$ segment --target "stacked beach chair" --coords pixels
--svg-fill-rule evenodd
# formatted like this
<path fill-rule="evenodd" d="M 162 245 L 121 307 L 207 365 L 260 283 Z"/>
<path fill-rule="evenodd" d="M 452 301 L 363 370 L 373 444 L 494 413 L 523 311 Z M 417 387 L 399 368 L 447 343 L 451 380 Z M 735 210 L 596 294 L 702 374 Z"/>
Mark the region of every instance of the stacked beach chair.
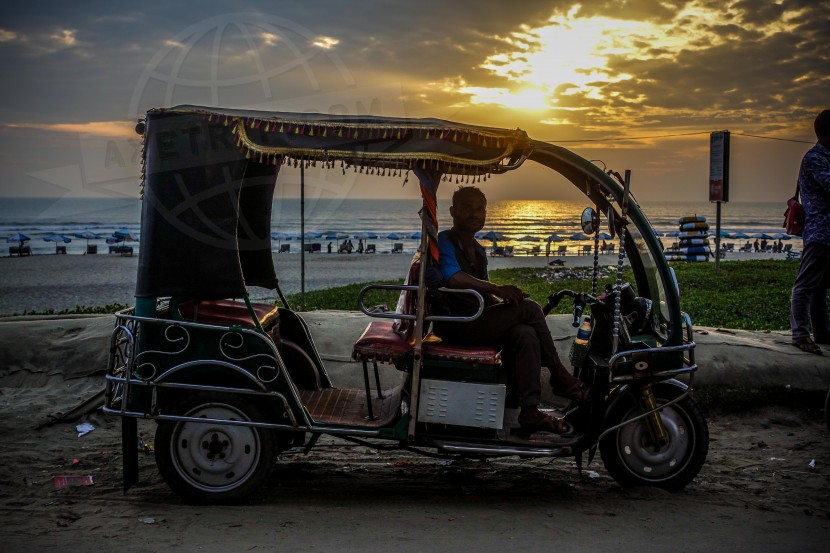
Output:
<path fill-rule="evenodd" d="M 665 256 L 668 261 L 707 261 L 712 254 L 709 243 L 709 226 L 704 216 L 694 215 L 679 218 L 678 222 L 679 228 L 677 245 L 665 250 Z"/>

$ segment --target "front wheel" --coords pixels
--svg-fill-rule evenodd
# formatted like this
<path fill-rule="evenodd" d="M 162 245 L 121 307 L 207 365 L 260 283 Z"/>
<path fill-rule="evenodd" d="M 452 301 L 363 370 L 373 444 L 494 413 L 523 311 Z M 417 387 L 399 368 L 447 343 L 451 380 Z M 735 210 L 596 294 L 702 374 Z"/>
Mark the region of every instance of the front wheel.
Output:
<path fill-rule="evenodd" d="M 697 405 L 689 395 L 677 402 L 661 409 L 659 413 L 668 434 L 668 442 L 661 446 L 653 443 L 646 418 L 623 426 L 605 436 L 599 443 L 602 460 L 610 475 L 622 486 L 650 485 L 673 491 L 681 489 L 695 477 L 702 467 L 708 453 L 709 435 L 707 421 Z M 610 427 L 633 418 L 642 413 L 640 402 L 632 393 L 613 406 L 606 418 L 606 426 Z M 658 405 L 664 405 L 682 394 L 682 389 L 666 384 L 653 384 L 653 391 Z"/>
<path fill-rule="evenodd" d="M 196 502 L 221 503 L 240 500 L 258 490 L 271 474 L 277 449 L 274 431 L 254 427 L 219 423 L 210 420 L 249 421 L 264 420 L 256 407 L 239 398 L 223 394 L 202 393 L 186 398 L 174 408 L 174 412 L 182 416 L 208 420 L 204 422 L 188 421 L 159 421 L 155 441 L 157 466 L 165 482 L 177 493 L 188 500 Z"/>

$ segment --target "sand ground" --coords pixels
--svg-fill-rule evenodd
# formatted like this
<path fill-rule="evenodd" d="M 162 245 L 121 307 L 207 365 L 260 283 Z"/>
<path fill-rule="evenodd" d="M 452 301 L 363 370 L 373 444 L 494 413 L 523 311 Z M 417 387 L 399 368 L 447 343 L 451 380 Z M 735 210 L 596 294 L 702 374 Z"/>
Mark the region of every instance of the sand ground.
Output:
<path fill-rule="evenodd" d="M 551 550 L 574 551 L 825 551 L 830 534 L 830 434 L 815 404 L 805 400 L 799 407 L 778 405 L 737 413 L 719 408 L 708 411 L 711 439 L 708 459 L 698 477 L 682 492 L 669 493 L 654 489 L 622 489 L 607 475 L 598 456 L 581 478 L 571 459 L 545 460 L 505 459 L 450 461 L 401 452 L 381 452 L 326 438 L 307 456 L 292 451 L 280 459 L 276 473 L 259 495 L 245 504 L 233 506 L 187 505 L 170 491 L 159 476 L 151 451 L 140 455 L 141 482 L 124 495 L 121 490 L 120 425 L 118 419 L 94 413 L 71 421 L 54 421 L 100 389 L 112 316 L 77 318 L 7 318 L 0 322 L 0 535 L 4 551 L 21 552 L 118 550 L 127 552 L 166 551 L 397 551 L 410 552 Z M 771 375 L 781 388 L 827 387 L 830 374 L 830 347 L 822 357 L 798 352 L 777 334 L 699 329 L 699 386 L 724 388 L 743 381 L 750 387 L 755 384 L 752 375 Z M 336 384 L 354 387 L 361 377 L 356 364 L 343 362 L 350 345 L 332 346 L 338 341 L 351 341 L 365 323 L 360 313 L 322 312 L 304 315 Z M 95 485 L 55 489 L 54 476 L 92 476 Z M 558 344 L 566 340 L 567 316 L 549 318 Z M 140 435 L 152 445 L 155 422 L 140 421 Z M 79 438 L 76 424 L 91 423 L 95 430 Z"/>

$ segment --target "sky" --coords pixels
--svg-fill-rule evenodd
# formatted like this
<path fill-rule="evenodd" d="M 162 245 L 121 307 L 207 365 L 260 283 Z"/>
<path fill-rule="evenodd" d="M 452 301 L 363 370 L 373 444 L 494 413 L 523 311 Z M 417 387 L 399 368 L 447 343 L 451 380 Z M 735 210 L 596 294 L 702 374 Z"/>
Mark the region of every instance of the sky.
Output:
<path fill-rule="evenodd" d="M 710 131 L 731 131 L 730 200 L 784 202 L 792 195 L 801 157 L 815 141 L 812 123 L 818 111 L 830 107 L 830 13 L 820 0 L 619 0 L 597 1 L 382 0 L 224 1 L 11 1 L 5 3 L 0 23 L 0 196 L 138 197 L 140 146 L 134 123 L 148 108 L 187 104 L 242 108 L 440 118 L 472 124 L 525 129 L 531 137 L 559 144 L 608 169 L 632 171 L 632 189 L 640 201 L 707 201 Z M 486 189 L 490 199 L 574 199 L 574 192 L 537 166 L 501 177 Z M 374 177 L 340 179 L 321 174 L 310 177 L 309 191 L 319 196 L 398 197 L 401 184 Z M 297 193 L 298 176 L 287 174 L 283 194 Z"/>

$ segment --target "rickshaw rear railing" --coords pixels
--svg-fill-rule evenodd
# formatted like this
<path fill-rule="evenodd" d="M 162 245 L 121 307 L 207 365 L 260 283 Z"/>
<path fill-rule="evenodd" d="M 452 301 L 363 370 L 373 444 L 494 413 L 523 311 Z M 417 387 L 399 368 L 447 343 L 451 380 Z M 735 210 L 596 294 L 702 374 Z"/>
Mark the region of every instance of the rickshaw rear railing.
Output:
<path fill-rule="evenodd" d="M 267 389 L 263 380 L 261 390 L 245 388 L 176 382 L 159 382 L 134 376 L 135 352 L 140 340 L 136 328 L 138 324 L 170 325 L 215 331 L 224 329 L 216 326 L 184 321 L 175 321 L 131 315 L 132 308 L 115 314 L 119 323 L 113 333 L 113 344 L 120 333 L 127 332 L 123 344 L 128 344 L 128 354 L 123 356 L 127 361 L 119 365 L 121 375 L 116 375 L 114 362 L 118 357 L 111 351 L 106 378 L 107 398 L 103 410 L 107 414 L 155 420 L 224 424 L 278 430 L 296 431 L 301 430 L 324 434 L 389 439 L 390 435 L 388 428 L 367 429 L 312 423 L 304 409 L 300 409 L 304 420 L 298 421 L 287 397 L 278 391 Z M 181 415 L 165 414 L 146 409 L 139 410 L 129 409 L 130 394 L 137 389 L 149 389 L 152 393 L 160 389 L 171 389 L 239 394 L 279 401 L 283 405 L 285 414 L 292 424 L 285 424 L 273 422 L 194 418 Z M 178 364 L 161 373 L 158 378 L 172 374 L 178 370 L 199 364 L 222 364 L 249 377 L 255 376 L 243 368 L 221 360 L 201 359 L 192 362 Z M 273 345 L 258 331 L 233 327 L 233 331 L 253 335 Z M 286 375 L 285 379 L 294 397 L 295 405 L 303 405 L 290 378 Z M 287 374 L 281 362 L 280 374 Z M 116 389 L 120 400 L 115 402 Z M 148 404 L 155 405 L 154 396 Z"/>
<path fill-rule="evenodd" d="M 296 430 L 297 422 L 286 396 L 266 386 L 282 376 L 294 397 L 295 405 L 303 405 L 273 343 L 258 331 L 232 326 L 227 328 L 186 321 L 175 321 L 131 315 L 131 309 L 115 313 L 118 323 L 112 334 L 110 352 L 106 376 L 106 393 L 105 412 L 127 416 L 167 420 L 169 416 L 153 414 L 148 410 L 138 411 L 130 410 L 131 393 L 136 387 L 154 391 L 161 388 L 246 394 L 280 400 Z M 139 364 L 141 356 L 146 354 L 169 355 L 183 354 L 190 345 L 190 337 L 186 329 L 206 330 L 216 333 L 224 331 L 218 339 L 219 350 L 227 359 L 201 358 L 172 365 L 160 373 L 152 363 Z M 246 379 L 260 390 L 244 388 L 175 382 L 158 382 L 183 370 L 200 365 L 211 365 L 232 371 Z M 241 347 L 223 343 L 230 334 L 247 336 L 261 341 L 271 349 L 271 355 L 266 355 L 273 364 L 274 378 L 264 378 L 261 367 L 256 368 L 240 366 L 237 362 L 246 362 L 265 354 L 258 354 L 237 358 L 228 355 L 224 347 Z M 166 326 L 165 337 L 171 344 L 186 338 L 171 339 L 167 334 L 173 327 L 185 332 L 187 336 L 184 347 L 176 351 L 148 350 L 136 353 L 140 339 L 138 326 L 142 324 L 158 326 Z M 151 372 L 138 375 L 138 369 L 149 364 Z M 308 427 L 311 422 L 305 421 Z"/>

